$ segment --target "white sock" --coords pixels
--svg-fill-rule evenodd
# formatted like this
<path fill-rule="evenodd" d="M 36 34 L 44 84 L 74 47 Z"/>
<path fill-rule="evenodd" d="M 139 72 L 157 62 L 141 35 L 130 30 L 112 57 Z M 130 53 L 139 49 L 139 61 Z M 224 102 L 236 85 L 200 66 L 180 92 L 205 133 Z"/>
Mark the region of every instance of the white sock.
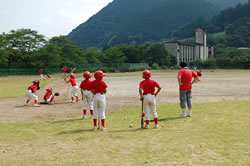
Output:
<path fill-rule="evenodd" d="M 192 110 L 189 110 L 188 114 L 191 115 L 192 114 Z"/>
<path fill-rule="evenodd" d="M 185 115 L 185 113 L 186 109 L 182 109 L 182 110 L 183 113 L 181 114 Z"/>

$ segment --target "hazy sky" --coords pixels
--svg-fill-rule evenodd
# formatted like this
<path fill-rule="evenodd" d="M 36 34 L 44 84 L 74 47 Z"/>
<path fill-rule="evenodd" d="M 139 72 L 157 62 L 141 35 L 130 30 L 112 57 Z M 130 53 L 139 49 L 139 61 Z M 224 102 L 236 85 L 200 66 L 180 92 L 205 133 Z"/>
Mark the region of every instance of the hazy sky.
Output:
<path fill-rule="evenodd" d="M 71 30 L 75 28 L 80 24 L 86 21 L 90 17 L 95 14 L 99 11 L 109 3 L 114 0 L 0 0 L 0 34 L 3 32 L 7 33 L 11 30 L 14 30 L 22 28 L 30 29 L 38 31 L 39 34 L 42 34 L 49 38 L 54 37 L 52 36 L 66 35 L 71 32 Z"/>

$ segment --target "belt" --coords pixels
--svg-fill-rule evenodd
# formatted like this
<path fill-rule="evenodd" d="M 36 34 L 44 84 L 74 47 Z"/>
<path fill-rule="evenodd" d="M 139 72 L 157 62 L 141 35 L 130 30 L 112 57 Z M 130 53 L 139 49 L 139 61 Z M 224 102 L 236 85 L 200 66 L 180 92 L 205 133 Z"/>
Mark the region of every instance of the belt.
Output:
<path fill-rule="evenodd" d="M 154 93 L 148 93 L 143 95 L 150 95 L 148 94 L 153 95 L 154 95 Z"/>

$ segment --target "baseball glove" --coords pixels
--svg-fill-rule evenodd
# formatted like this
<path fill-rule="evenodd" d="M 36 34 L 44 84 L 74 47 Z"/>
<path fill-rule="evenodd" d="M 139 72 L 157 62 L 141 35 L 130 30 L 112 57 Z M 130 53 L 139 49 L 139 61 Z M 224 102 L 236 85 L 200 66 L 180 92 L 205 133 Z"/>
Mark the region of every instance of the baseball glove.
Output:
<path fill-rule="evenodd" d="M 57 92 L 53 95 L 58 96 L 61 94 L 58 92 Z"/>

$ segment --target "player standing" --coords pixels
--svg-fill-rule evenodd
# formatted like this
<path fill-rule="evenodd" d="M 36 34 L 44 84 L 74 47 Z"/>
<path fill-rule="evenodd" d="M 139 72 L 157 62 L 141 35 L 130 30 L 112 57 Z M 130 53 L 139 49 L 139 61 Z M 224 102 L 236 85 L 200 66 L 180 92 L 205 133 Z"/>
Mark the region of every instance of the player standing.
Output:
<path fill-rule="evenodd" d="M 43 77 L 43 69 L 40 69 L 40 80 L 45 80 Z"/>
<path fill-rule="evenodd" d="M 69 72 L 71 75 L 73 72 L 72 66 L 71 65 Z"/>
<path fill-rule="evenodd" d="M 86 117 L 87 110 L 87 106 L 89 106 L 91 117 L 93 117 L 93 94 L 91 90 L 91 83 L 92 81 L 90 80 L 91 76 L 91 73 L 89 71 L 85 71 L 87 72 L 84 72 L 83 76 L 85 79 L 85 80 L 81 82 L 80 86 L 81 92 L 83 103 L 83 115 L 82 119 L 85 119 Z"/>
<path fill-rule="evenodd" d="M 187 116 L 190 117 L 192 116 L 192 84 L 199 81 L 199 77 L 191 70 L 187 68 L 187 63 L 185 62 L 180 62 L 180 66 L 181 68 L 179 72 L 177 77 L 179 85 L 179 92 L 180 106 L 182 110 L 182 114 L 181 114 L 177 117 L 181 118 L 185 118 L 186 116 L 186 102 L 189 110 L 189 111 Z M 194 78 L 193 80 L 192 82 L 192 78 Z"/>
<path fill-rule="evenodd" d="M 105 94 L 107 91 L 107 87 L 108 87 L 104 81 L 102 81 L 103 78 L 106 74 L 99 70 L 97 71 L 96 71 L 94 75 L 95 79 L 91 84 L 92 93 L 94 94 L 94 112 L 93 116 L 94 128 L 95 131 L 97 128 L 97 122 L 98 116 L 101 120 L 101 129 L 104 130 L 105 130 L 105 113 L 106 103 Z"/>
<path fill-rule="evenodd" d="M 31 100 L 31 98 L 34 98 L 35 102 L 34 106 L 37 107 L 41 106 L 37 104 L 38 96 L 35 95 L 35 92 L 40 89 L 40 85 L 39 87 L 40 82 L 38 80 L 34 80 L 33 83 L 34 84 L 29 87 L 28 88 L 26 91 L 26 95 L 30 98 L 26 101 L 25 106 L 26 106 L 28 105 L 30 100 Z"/>
<path fill-rule="evenodd" d="M 75 76 L 72 72 L 72 74 L 70 74 L 70 79 L 67 81 L 65 77 L 64 79 L 66 83 L 71 83 L 72 87 L 72 89 L 70 93 L 70 94 L 72 101 L 71 101 L 73 104 L 74 100 L 74 95 L 76 98 L 76 102 L 78 102 L 78 96 L 77 95 L 78 87 L 75 80 Z"/>
<path fill-rule="evenodd" d="M 62 78 L 65 78 L 66 77 L 66 73 L 67 69 L 65 65 L 62 69 L 63 74 L 62 72 Z"/>
<path fill-rule="evenodd" d="M 144 79 L 144 80 L 140 82 L 139 88 L 140 100 L 142 100 L 144 108 L 145 108 L 145 116 L 146 124 L 145 128 L 148 129 L 149 127 L 149 117 L 150 109 L 154 118 L 155 126 L 155 128 L 159 128 L 158 121 L 158 116 L 156 110 L 156 97 L 160 91 L 161 89 L 160 85 L 155 81 L 150 79 L 151 78 L 151 74 L 149 70 L 144 70 L 142 76 Z M 156 93 L 155 91 L 155 86 L 157 89 Z"/>

